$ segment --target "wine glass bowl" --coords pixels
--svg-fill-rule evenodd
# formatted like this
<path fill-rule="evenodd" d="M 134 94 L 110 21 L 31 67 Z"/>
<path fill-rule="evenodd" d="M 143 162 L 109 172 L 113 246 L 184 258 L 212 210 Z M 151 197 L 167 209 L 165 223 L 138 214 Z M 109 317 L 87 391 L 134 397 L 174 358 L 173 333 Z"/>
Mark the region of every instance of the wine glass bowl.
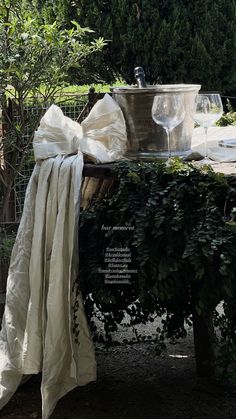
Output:
<path fill-rule="evenodd" d="M 171 158 L 171 133 L 173 129 L 177 126 L 184 120 L 185 114 L 185 110 L 184 95 L 180 93 L 171 94 L 164 93 L 162 94 L 158 94 L 154 96 L 152 108 L 152 118 L 155 123 L 163 127 L 166 132 L 167 136 L 168 160 Z"/>
<path fill-rule="evenodd" d="M 207 163 L 211 162 L 208 157 L 207 136 L 208 138 L 208 128 L 214 125 L 216 121 L 220 119 L 223 113 L 223 108 L 221 98 L 219 94 L 213 93 L 204 93 L 202 94 L 198 94 L 196 97 L 192 114 L 192 117 L 197 124 L 204 128 L 205 134 L 205 150 L 204 157 L 201 163 Z"/>

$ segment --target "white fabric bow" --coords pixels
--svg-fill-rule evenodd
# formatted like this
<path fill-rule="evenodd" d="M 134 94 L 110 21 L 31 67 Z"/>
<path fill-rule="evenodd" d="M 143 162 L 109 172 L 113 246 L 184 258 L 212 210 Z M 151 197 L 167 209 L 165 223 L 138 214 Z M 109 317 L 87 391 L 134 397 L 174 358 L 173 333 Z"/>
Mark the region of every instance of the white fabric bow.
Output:
<path fill-rule="evenodd" d="M 87 118 L 80 124 L 65 116 L 60 108 L 53 104 L 47 111 L 41 120 L 39 128 L 35 133 L 33 144 L 35 157 L 36 161 L 42 159 L 59 155 L 66 155 L 75 153 L 79 150 L 85 155 L 89 156 L 94 161 L 100 163 L 105 163 L 114 161 L 122 157 L 126 149 L 126 144 L 127 138 L 125 120 L 122 112 L 118 104 L 113 100 L 109 94 L 105 94 L 104 98 L 100 100 L 95 104 Z"/>

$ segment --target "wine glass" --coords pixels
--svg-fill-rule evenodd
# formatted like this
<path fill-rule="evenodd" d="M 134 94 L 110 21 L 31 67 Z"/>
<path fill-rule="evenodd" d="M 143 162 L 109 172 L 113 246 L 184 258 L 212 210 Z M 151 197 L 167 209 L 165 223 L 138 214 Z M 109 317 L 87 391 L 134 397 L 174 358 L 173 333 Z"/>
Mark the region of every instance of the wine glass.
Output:
<path fill-rule="evenodd" d="M 192 117 L 197 124 L 204 128 L 205 134 L 205 147 L 204 158 L 200 162 L 204 164 L 213 162 L 208 158 L 208 149 L 207 145 L 208 133 L 208 128 L 214 124 L 218 119 L 220 119 L 223 113 L 223 108 L 221 98 L 219 94 L 211 93 L 206 93 L 202 94 L 198 94 L 195 100 L 194 109 Z"/>
<path fill-rule="evenodd" d="M 185 112 L 184 95 L 180 93 L 162 93 L 154 96 L 152 108 L 152 118 L 156 124 L 161 125 L 164 129 L 166 131 L 167 137 L 168 157 L 169 161 L 171 157 L 171 151 L 170 138 L 172 130 L 178 125 L 182 122 L 185 116 Z"/>

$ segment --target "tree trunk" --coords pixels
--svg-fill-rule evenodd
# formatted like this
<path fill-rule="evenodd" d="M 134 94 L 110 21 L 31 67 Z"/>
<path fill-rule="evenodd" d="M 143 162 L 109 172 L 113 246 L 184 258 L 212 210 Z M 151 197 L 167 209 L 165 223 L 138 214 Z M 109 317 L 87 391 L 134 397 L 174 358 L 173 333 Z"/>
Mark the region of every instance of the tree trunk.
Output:
<path fill-rule="evenodd" d="M 12 187 L 13 183 L 10 180 L 6 188 L 4 186 L 3 191 L 3 205 L 1 209 L 0 207 L 0 222 L 8 222 L 15 221 L 15 205 L 14 192 Z"/>
<path fill-rule="evenodd" d="M 0 262 L 0 294 L 2 293 L 6 293 L 6 288 L 8 272 L 9 264 L 9 260 L 5 259 L 2 259 Z"/>
<path fill-rule="evenodd" d="M 213 325 L 212 312 L 208 312 L 207 314 L 203 315 L 199 315 L 194 308 L 193 313 L 193 326 L 194 342 L 195 350 L 196 366 L 196 370 L 197 376 L 201 377 L 210 378 L 214 377 L 214 361 L 215 357 L 214 346 L 214 330 Z"/>

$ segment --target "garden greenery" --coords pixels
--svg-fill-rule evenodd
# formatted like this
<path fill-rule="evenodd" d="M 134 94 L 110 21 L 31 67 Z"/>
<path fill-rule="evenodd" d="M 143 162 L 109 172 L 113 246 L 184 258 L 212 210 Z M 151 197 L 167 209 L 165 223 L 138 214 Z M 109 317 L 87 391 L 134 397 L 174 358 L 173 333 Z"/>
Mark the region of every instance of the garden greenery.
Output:
<path fill-rule="evenodd" d="M 236 123 L 236 113 L 229 99 L 227 99 L 226 105 L 227 109 L 227 113 L 226 111 L 222 116 L 216 123 L 217 126 L 222 126 L 235 125 Z"/>
<path fill-rule="evenodd" d="M 186 335 L 185 324 L 191 322 L 193 310 L 203 316 L 209 312 L 214 313 L 214 325 L 219 333 L 215 341 L 218 349 L 218 363 L 225 371 L 236 359 L 236 271 L 235 267 L 236 249 L 236 230 L 234 206 L 236 206 L 236 178 L 214 173 L 211 168 L 198 169 L 192 164 L 181 163 L 178 159 L 168 164 L 164 162 L 121 162 L 114 165 L 115 182 L 112 194 L 99 201 L 95 199 L 89 208 L 81 212 L 80 225 L 80 274 L 79 279 L 83 294 L 87 296 L 86 307 L 91 326 L 98 339 L 102 339 L 98 332 L 94 316 L 98 316 L 103 321 L 107 340 L 112 340 L 112 333 L 124 319 L 125 310 L 129 315 L 129 324 L 133 326 L 141 322 L 153 321 L 154 315 L 162 316 L 162 328 L 158 328 L 156 339 L 161 341 L 168 337 L 173 340 Z M 130 250 L 132 259 L 129 269 L 138 272 L 131 275 L 131 284 L 106 283 L 104 274 L 100 270 L 107 267 L 105 260 L 107 249 L 119 249 L 126 248 Z M 217 305 L 223 301 L 224 313 L 218 314 L 216 310 Z"/>
<path fill-rule="evenodd" d="M 89 55 L 102 49 L 106 42 L 101 38 L 86 40 L 87 33 L 93 32 L 87 28 L 83 28 L 76 22 L 71 22 L 71 29 L 62 28 L 58 22 L 43 24 L 39 19 L 32 3 L 29 9 L 26 1 L 12 0 L 4 0 L 0 6 L 0 96 L 5 126 L 3 138 L 0 144 L 0 153 L 3 158 L 0 170 L 0 221 L 12 221 L 10 214 L 10 203 L 16 179 L 19 175 L 31 151 L 34 132 L 38 125 L 45 108 L 52 103 L 58 90 L 67 83 L 70 71 L 74 66 L 78 70 L 83 67 L 85 58 Z M 29 115 L 26 111 L 29 93 L 34 96 L 33 104 L 36 109 L 38 104 L 42 112 L 34 112 Z M 6 99 L 9 95 L 12 99 L 9 106 Z M 40 101 L 36 98 L 40 95 Z"/>
<path fill-rule="evenodd" d="M 197 0 L 193 1 L 179 0 L 135 0 L 89 0 L 75 0 L 71 6 L 67 8 L 66 16 L 70 15 L 82 25 L 88 26 L 106 39 L 111 40 L 100 56 L 96 57 L 96 70 L 107 81 L 118 74 L 129 84 L 134 82 L 133 68 L 137 66 L 143 66 L 146 74 L 146 80 L 152 84 L 161 83 L 200 83 L 204 91 L 219 91 L 225 94 L 235 96 L 235 60 L 236 40 L 235 36 L 236 10 L 235 0 Z M 37 0 L 45 9 L 50 2 L 46 0 Z M 68 4 L 68 0 L 55 0 L 56 4 Z M 64 22 L 68 22 L 68 18 L 63 15 Z M 89 67 L 94 68 L 92 62 Z"/>
<path fill-rule="evenodd" d="M 16 235 L 14 232 L 6 233 L 6 231 L 2 229 L 0 229 L 0 258 L 1 262 L 6 261 L 8 266 L 12 250 L 15 240 Z"/>

